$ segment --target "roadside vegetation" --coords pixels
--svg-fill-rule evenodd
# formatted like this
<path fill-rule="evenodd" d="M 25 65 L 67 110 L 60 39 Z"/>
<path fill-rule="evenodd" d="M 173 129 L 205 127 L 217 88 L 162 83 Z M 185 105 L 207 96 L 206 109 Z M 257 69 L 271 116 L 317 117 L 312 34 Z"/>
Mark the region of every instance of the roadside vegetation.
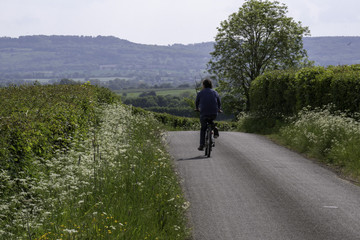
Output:
<path fill-rule="evenodd" d="M 239 129 L 248 132 L 254 132 L 268 135 L 282 144 L 323 162 L 331 166 L 342 174 L 349 176 L 354 180 L 360 181 L 360 153 L 358 147 L 360 143 L 360 96 L 359 92 L 360 86 L 360 69 L 358 64 L 349 66 L 311 67 L 298 70 L 268 72 L 256 79 L 253 83 L 251 89 L 251 112 L 239 116 Z"/>
<path fill-rule="evenodd" d="M 327 164 L 334 166 L 344 174 L 349 176 L 354 179 L 360 180 L 360 122 L 351 117 L 341 112 L 334 114 L 327 108 L 311 110 L 305 109 L 299 112 L 298 116 L 292 119 L 288 119 L 289 123 L 278 132 L 275 136 L 281 143 L 307 155 L 318 159 Z"/>
<path fill-rule="evenodd" d="M 189 204 L 184 199 L 170 159 L 163 146 L 163 132 L 157 120 L 150 114 L 137 111 L 132 108 L 122 105 L 110 91 L 85 84 L 86 85 L 28 86 L 1 88 L 1 104 L 0 127 L 1 132 L 0 209 L 0 239 L 185 239 L 188 235 L 184 214 Z"/>

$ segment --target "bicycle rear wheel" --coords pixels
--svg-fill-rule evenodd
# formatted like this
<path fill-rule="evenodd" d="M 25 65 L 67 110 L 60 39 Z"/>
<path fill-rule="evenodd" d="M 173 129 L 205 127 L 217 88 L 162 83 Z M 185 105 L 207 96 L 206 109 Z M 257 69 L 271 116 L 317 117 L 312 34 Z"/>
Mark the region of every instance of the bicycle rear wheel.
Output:
<path fill-rule="evenodd" d="M 212 143 L 211 130 L 212 132 L 211 127 L 208 127 L 207 129 L 205 141 L 206 141 L 205 145 L 206 145 L 205 151 L 205 155 L 208 157 L 210 157 L 212 148 Z"/>

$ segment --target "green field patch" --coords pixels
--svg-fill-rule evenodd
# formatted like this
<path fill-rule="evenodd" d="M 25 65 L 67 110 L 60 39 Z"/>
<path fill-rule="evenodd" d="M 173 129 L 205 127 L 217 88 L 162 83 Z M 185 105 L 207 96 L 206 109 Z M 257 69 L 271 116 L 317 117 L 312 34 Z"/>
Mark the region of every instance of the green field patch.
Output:
<path fill-rule="evenodd" d="M 164 96 L 168 95 L 175 96 L 180 96 L 184 94 L 184 93 L 188 93 L 190 94 L 195 93 L 194 89 L 188 88 L 175 88 L 163 89 L 159 89 L 153 88 L 155 89 L 150 88 L 152 89 L 132 89 L 117 91 L 118 94 L 122 95 L 126 95 L 126 97 L 133 98 L 139 97 L 139 96 L 141 93 L 154 91 L 155 92 L 157 96 Z"/>

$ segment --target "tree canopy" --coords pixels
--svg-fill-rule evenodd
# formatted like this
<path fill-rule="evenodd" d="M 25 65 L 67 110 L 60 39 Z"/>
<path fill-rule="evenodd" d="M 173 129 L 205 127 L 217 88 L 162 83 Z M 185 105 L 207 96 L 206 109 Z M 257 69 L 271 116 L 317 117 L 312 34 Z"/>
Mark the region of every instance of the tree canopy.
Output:
<path fill-rule="evenodd" d="M 303 47 L 302 37 L 310 34 L 309 28 L 301 26 L 301 22 L 294 21 L 291 17 L 287 17 L 287 6 L 276 1 L 262 0 L 247 0 L 238 11 L 230 15 L 228 19 L 222 22 L 218 28 L 218 32 L 215 38 L 214 50 L 211 54 L 211 59 L 208 64 L 208 71 L 218 77 L 220 85 L 219 90 L 225 93 L 225 103 L 230 104 L 233 111 L 249 110 L 250 106 L 249 93 L 250 84 L 254 79 L 268 70 L 292 68 L 297 67 L 306 61 L 307 57 L 306 51 Z"/>

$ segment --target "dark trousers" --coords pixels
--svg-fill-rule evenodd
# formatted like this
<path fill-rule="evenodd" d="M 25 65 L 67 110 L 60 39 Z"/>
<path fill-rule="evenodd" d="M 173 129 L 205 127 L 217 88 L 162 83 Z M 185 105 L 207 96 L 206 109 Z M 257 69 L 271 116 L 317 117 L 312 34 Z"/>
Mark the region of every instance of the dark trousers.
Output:
<path fill-rule="evenodd" d="M 218 115 L 206 115 L 204 116 L 200 116 L 201 129 L 200 134 L 200 145 L 203 146 L 205 145 L 205 135 L 207 127 L 207 124 L 208 122 L 212 124 L 214 128 L 214 124 L 213 120 L 215 120 L 217 116 Z"/>

